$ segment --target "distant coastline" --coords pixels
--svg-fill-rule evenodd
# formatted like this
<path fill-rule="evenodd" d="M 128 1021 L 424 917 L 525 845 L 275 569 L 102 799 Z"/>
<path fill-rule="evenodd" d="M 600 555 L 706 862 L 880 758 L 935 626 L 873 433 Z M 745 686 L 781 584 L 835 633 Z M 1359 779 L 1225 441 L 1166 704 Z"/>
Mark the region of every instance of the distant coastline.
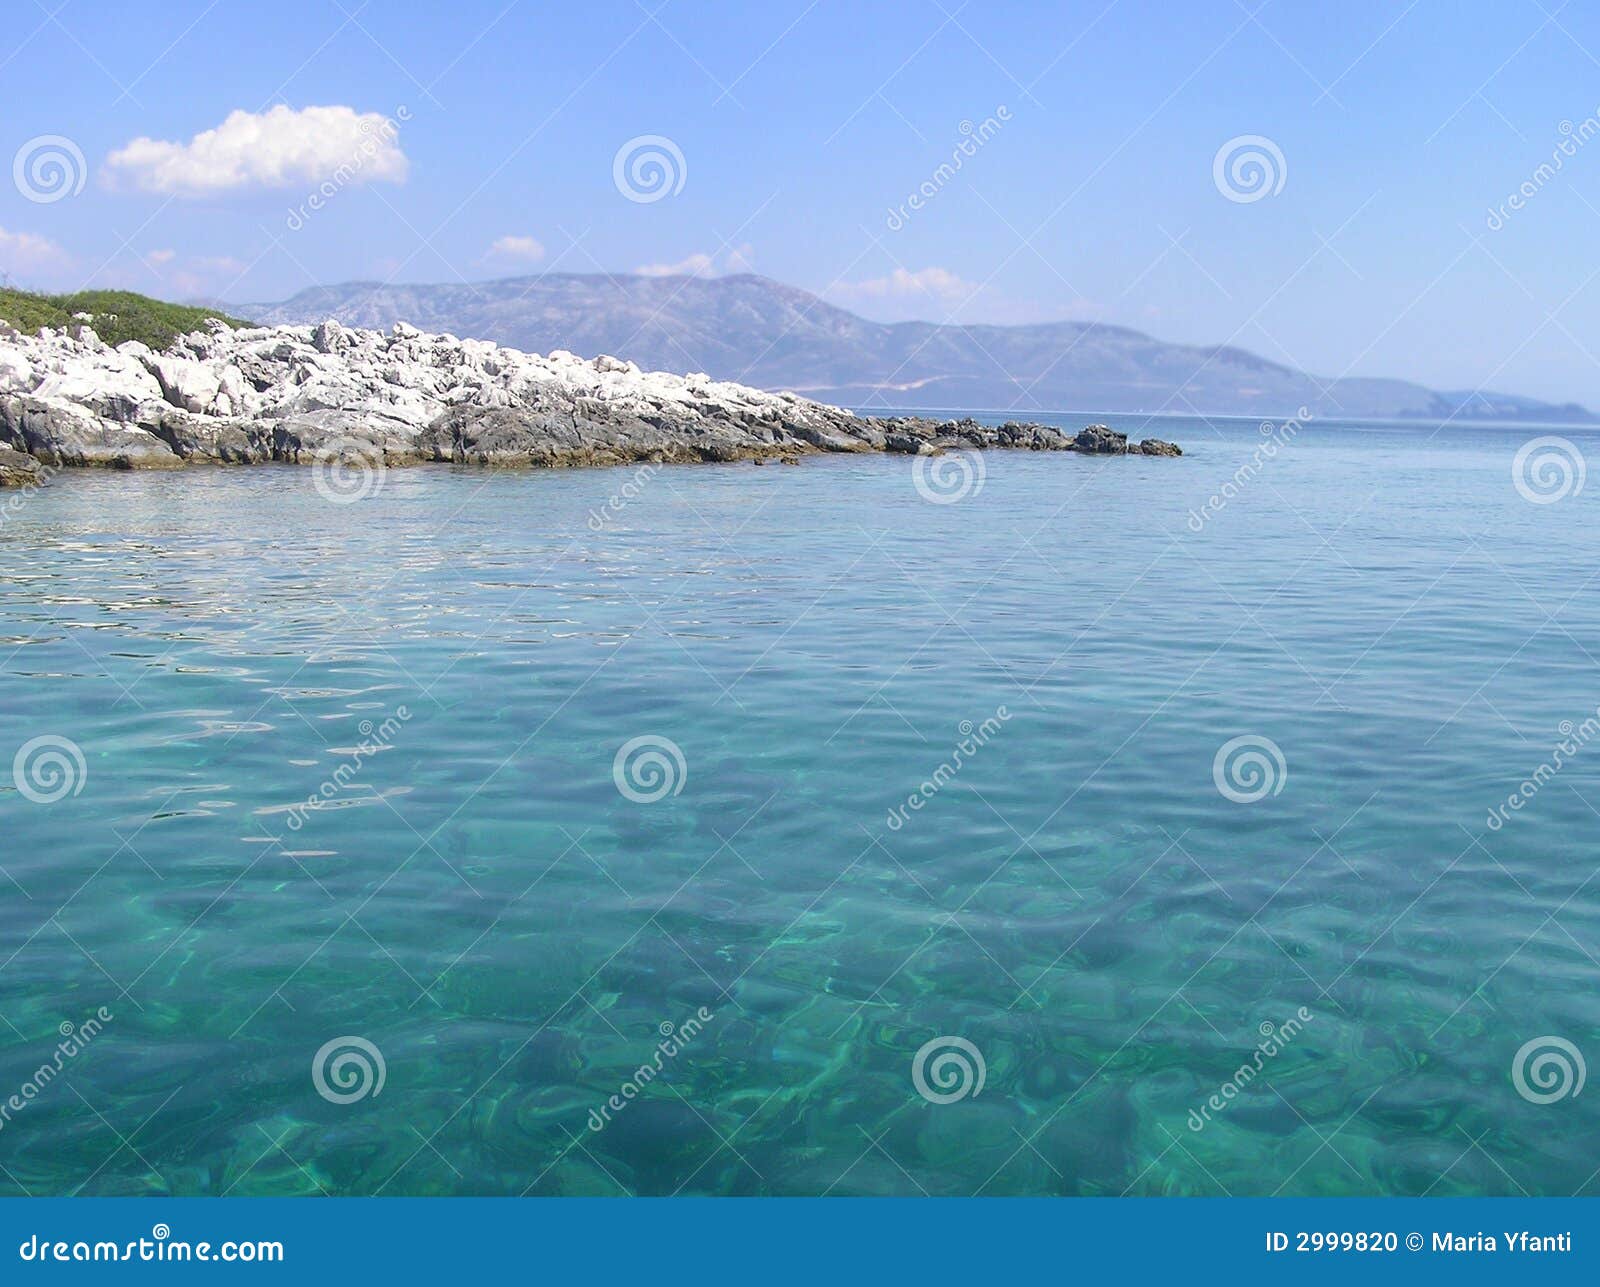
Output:
<path fill-rule="evenodd" d="M 548 273 L 495 280 L 428 285 L 358 281 L 307 289 L 287 300 L 228 307 L 259 322 L 310 324 L 331 316 L 347 325 L 386 328 L 401 319 L 430 330 L 475 335 L 526 350 L 610 353 L 649 369 L 701 369 L 716 377 L 768 389 L 790 389 L 835 406 L 901 406 L 921 415 L 998 408 L 1018 418 L 1061 407 L 1093 407 L 1102 415 L 1190 414 L 1263 418 L 1292 416 L 1303 405 L 1319 420 L 1410 420 L 1568 424 L 1600 423 L 1589 408 L 1489 390 L 1437 391 L 1402 378 L 1319 377 L 1231 345 L 1174 344 L 1126 327 L 1082 320 L 1013 325 L 874 322 L 792 286 L 750 273 L 719 276 Z"/>

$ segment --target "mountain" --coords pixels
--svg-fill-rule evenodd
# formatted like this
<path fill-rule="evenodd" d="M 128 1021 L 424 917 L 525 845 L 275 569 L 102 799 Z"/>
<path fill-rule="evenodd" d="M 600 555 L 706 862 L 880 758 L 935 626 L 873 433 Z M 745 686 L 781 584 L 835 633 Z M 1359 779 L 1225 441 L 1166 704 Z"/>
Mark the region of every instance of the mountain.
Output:
<path fill-rule="evenodd" d="M 642 368 L 709 375 L 859 408 L 980 409 L 1016 411 L 1161 412 L 1274 417 L 1293 416 L 1302 408 L 1327 418 L 1443 418 L 1583 422 L 1596 419 L 1587 409 L 1498 393 L 1443 393 L 1401 380 L 1358 378 L 1324 381 L 1238 348 L 1173 345 L 1124 327 L 1078 322 L 1009 326 L 871 322 L 801 290 L 754 275 L 703 277 L 554 273 L 463 284 L 400 285 L 360 282 L 308 289 L 279 304 L 240 305 L 235 310 L 264 323 L 312 323 L 331 317 L 351 326 L 385 328 L 400 320 L 430 331 L 481 338 L 541 354 L 560 348 L 584 355 L 606 353 L 636 362 Z"/>

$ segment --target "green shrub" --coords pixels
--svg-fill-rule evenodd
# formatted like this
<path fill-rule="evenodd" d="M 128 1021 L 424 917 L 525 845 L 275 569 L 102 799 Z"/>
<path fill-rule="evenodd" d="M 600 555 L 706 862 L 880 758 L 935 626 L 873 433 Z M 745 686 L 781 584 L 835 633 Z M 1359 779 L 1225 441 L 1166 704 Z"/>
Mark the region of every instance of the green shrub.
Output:
<path fill-rule="evenodd" d="M 204 329 L 206 320 L 215 317 L 234 327 L 251 325 L 212 309 L 173 304 L 128 291 L 86 291 L 65 295 L 47 295 L 12 289 L 0 289 L 0 318 L 28 334 L 46 326 L 64 329 L 73 323 L 75 313 L 93 314 L 91 325 L 102 340 L 112 345 L 136 339 L 157 350 L 166 349 L 178 335 Z"/>

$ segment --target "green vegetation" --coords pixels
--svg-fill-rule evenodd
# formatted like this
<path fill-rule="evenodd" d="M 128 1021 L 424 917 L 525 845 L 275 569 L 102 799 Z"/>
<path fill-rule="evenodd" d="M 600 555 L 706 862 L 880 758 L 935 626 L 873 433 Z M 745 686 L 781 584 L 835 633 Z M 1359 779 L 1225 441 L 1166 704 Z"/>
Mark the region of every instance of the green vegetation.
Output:
<path fill-rule="evenodd" d="M 46 295 L 12 289 L 0 289 L 0 317 L 24 333 L 32 333 L 45 326 L 64 329 L 73 323 L 75 313 L 93 314 L 92 327 L 104 342 L 113 345 L 136 339 L 157 350 L 167 348 L 178 335 L 203 329 L 207 318 L 217 317 L 234 328 L 251 324 L 210 309 L 169 303 L 128 291 L 86 291 L 65 295 Z"/>

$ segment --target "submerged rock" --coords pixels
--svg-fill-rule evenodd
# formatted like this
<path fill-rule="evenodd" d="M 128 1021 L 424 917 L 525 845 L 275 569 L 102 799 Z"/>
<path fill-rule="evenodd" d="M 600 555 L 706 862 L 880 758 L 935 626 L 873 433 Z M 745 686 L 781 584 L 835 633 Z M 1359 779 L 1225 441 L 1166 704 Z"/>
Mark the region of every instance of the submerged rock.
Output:
<path fill-rule="evenodd" d="M 1000 448 L 1122 454 L 1129 451 L 1126 436 L 1096 425 L 1071 436 L 1051 426 L 1013 422 L 997 426 L 920 417 L 866 418 L 789 393 L 772 393 L 695 374 L 643 373 L 635 364 L 603 354 L 590 361 L 559 350 L 543 356 L 397 324 L 387 333 L 326 323 L 231 329 L 219 322 L 176 340 L 165 354 L 134 341 L 110 348 L 85 326 L 75 336 L 44 329 L 35 336 L 0 331 L 0 444 L 48 465 L 170 469 L 192 463 L 308 462 L 331 455 L 376 456 L 391 464 L 439 461 L 525 468 L 642 462 L 784 460 L 816 452 L 931 454 L 950 449 Z M 1172 445 L 1152 440 L 1132 450 L 1161 455 L 1182 454 Z"/>
<path fill-rule="evenodd" d="M 1181 448 L 1171 442 L 1158 439 L 1147 439 L 1139 443 L 1137 450 L 1145 455 L 1174 457 L 1183 455 Z"/>
<path fill-rule="evenodd" d="M 0 488 L 27 486 L 37 480 L 41 472 L 40 464 L 32 457 L 8 447 L 0 446 Z"/>

